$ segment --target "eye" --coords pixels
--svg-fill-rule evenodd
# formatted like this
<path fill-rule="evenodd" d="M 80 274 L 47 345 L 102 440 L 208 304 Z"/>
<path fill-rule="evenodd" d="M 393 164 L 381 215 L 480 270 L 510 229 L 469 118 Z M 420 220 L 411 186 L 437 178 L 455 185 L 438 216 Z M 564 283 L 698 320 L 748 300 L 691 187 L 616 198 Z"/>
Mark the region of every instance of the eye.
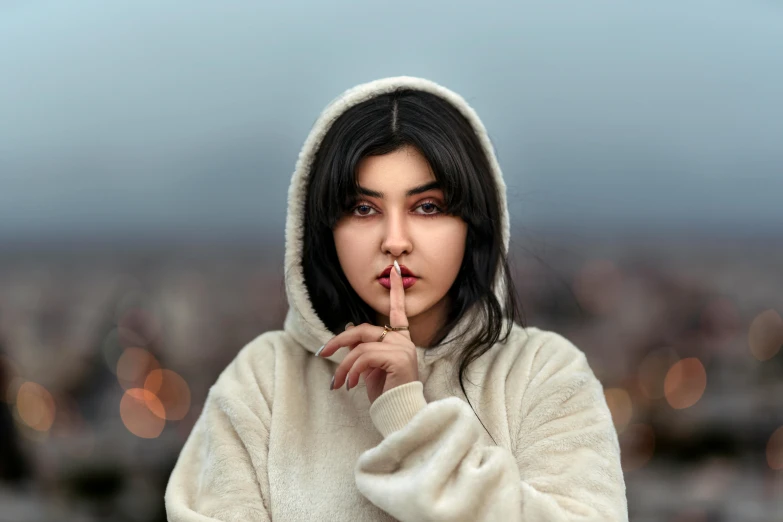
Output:
<path fill-rule="evenodd" d="M 424 216 L 435 216 L 444 212 L 439 205 L 432 201 L 425 201 L 417 206 L 416 209 L 420 209 L 420 212 L 415 212 L 416 214 Z M 369 217 L 379 213 L 378 211 L 369 204 L 364 203 L 351 207 L 350 214 L 356 217 Z"/>
<path fill-rule="evenodd" d="M 432 201 L 426 201 L 422 203 L 416 208 L 422 209 L 424 211 L 418 214 L 429 216 L 440 214 L 442 211 L 442 209 Z"/>
<path fill-rule="evenodd" d="M 373 214 L 369 213 L 376 211 L 371 206 L 364 204 L 360 204 L 352 209 L 352 214 L 356 216 L 365 217 Z"/>

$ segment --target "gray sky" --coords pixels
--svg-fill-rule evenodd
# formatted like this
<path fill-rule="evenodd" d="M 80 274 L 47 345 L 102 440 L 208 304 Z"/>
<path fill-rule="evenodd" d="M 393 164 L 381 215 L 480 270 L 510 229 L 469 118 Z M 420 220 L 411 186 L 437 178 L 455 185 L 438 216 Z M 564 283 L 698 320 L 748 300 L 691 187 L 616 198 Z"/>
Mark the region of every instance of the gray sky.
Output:
<path fill-rule="evenodd" d="M 677 226 L 750 229 L 783 227 L 783 4 L 771 0 L 491 2 L 295 2 L 133 0 L 4 1 L 0 11 L 0 237 L 48 237 L 61 235 L 182 233 L 201 235 L 264 231 L 282 235 L 287 187 L 300 148 L 317 115 L 331 99 L 355 84 L 384 76 L 407 74 L 430 78 L 462 94 L 475 108 L 490 132 L 508 183 L 513 223 L 528 226 L 662 228 Z"/>

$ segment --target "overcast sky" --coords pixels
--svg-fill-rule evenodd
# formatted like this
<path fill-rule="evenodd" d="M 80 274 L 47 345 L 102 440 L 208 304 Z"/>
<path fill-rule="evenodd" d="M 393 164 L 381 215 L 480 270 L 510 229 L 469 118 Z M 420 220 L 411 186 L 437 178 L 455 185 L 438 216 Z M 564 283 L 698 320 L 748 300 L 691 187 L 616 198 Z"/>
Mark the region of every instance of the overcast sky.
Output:
<path fill-rule="evenodd" d="M 300 148 L 314 120 L 328 102 L 350 86 L 380 77 L 405 74 L 430 78 L 464 95 L 489 129 L 508 183 L 513 223 L 529 226 L 660 228 L 676 226 L 749 229 L 783 227 L 783 4 L 770 0 L 679 0 L 512 2 L 233 1 L 113 0 L 3 1 L 0 5 L 0 238 L 104 234 L 164 234 L 219 235 L 234 231 L 283 233 L 287 186 Z"/>

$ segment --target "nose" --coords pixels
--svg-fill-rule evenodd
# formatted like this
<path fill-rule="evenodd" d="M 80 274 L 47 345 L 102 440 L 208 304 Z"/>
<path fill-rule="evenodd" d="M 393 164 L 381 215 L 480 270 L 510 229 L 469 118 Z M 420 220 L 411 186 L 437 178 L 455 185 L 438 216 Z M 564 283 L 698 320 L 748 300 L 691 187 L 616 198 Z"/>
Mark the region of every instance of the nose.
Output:
<path fill-rule="evenodd" d="M 387 215 L 386 225 L 383 239 L 381 247 L 384 254 L 397 258 L 405 254 L 410 254 L 413 247 L 412 242 L 408 233 L 405 221 L 405 216 L 392 212 Z"/>

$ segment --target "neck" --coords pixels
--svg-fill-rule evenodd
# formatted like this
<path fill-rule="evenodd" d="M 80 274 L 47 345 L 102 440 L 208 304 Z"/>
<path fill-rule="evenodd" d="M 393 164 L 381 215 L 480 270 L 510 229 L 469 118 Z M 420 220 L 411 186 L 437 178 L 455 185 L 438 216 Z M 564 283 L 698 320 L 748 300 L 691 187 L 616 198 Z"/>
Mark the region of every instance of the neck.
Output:
<path fill-rule="evenodd" d="M 408 317 L 408 323 L 411 339 L 415 346 L 427 348 L 433 343 L 436 332 L 444 323 L 446 319 L 448 307 L 448 299 L 445 297 L 429 309 L 413 317 Z M 378 325 L 401 326 L 389 324 L 389 316 L 378 314 Z"/>

